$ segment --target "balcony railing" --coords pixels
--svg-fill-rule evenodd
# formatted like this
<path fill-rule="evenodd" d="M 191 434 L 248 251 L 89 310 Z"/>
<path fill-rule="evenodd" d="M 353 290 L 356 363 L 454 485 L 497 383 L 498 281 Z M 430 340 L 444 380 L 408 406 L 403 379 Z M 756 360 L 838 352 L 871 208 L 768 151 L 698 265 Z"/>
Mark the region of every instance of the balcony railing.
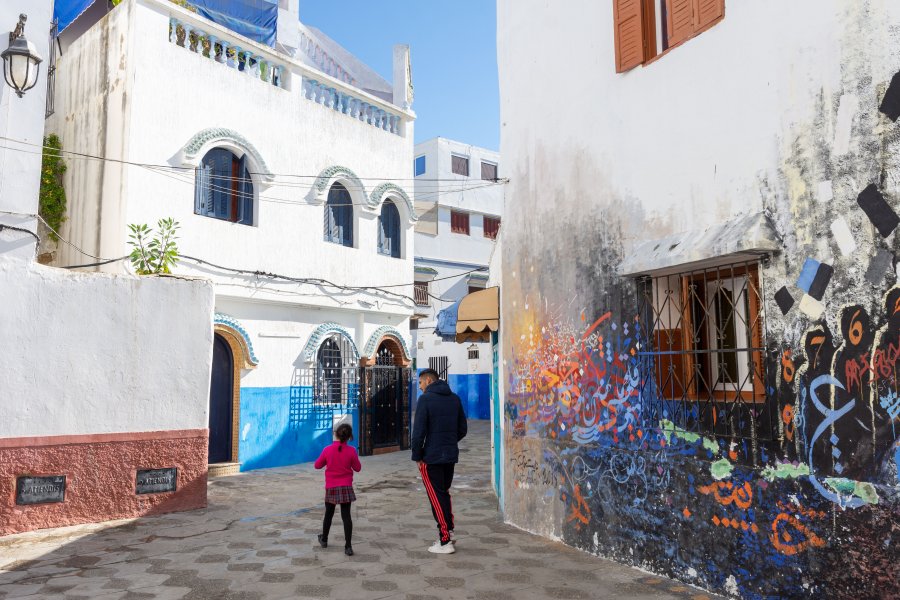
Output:
<path fill-rule="evenodd" d="M 260 81 L 291 93 L 298 93 L 304 99 L 381 130 L 400 136 L 406 136 L 405 123 L 415 118 L 411 113 L 355 87 L 353 78 L 307 36 L 302 37 L 301 49 L 318 62 L 321 72 L 256 42 L 246 38 L 166 0 L 138 0 L 142 4 L 166 11 L 169 17 L 168 42 L 234 71 L 237 76 Z"/>

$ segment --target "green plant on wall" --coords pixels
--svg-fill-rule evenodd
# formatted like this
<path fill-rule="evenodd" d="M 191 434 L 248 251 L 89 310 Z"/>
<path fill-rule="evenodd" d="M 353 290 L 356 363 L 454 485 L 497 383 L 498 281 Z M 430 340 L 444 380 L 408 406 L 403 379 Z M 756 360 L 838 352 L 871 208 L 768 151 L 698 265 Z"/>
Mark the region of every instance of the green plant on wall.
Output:
<path fill-rule="evenodd" d="M 176 242 L 176 234 L 179 224 L 171 218 L 158 220 L 158 230 L 155 235 L 153 230 L 145 224 L 129 224 L 130 233 L 128 242 L 133 248 L 129 257 L 136 272 L 141 275 L 162 274 L 168 274 L 178 261 L 178 252 Z"/>
<path fill-rule="evenodd" d="M 60 240 L 55 232 L 59 230 L 66 217 L 66 196 L 62 181 L 62 177 L 67 168 L 61 156 L 61 143 L 57 135 L 49 135 L 44 138 L 44 142 L 39 199 L 39 214 L 53 231 L 49 235 L 54 242 Z"/>

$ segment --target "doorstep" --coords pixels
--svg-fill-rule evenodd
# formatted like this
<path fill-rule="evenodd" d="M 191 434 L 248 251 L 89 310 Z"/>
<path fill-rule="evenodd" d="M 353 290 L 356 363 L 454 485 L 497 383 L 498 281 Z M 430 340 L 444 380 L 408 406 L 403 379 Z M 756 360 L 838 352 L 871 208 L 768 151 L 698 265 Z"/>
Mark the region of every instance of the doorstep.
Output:
<path fill-rule="evenodd" d="M 223 463 L 208 464 L 208 477 L 215 477 L 233 475 L 240 473 L 240 467 L 241 463 L 237 462 L 225 462 Z"/>

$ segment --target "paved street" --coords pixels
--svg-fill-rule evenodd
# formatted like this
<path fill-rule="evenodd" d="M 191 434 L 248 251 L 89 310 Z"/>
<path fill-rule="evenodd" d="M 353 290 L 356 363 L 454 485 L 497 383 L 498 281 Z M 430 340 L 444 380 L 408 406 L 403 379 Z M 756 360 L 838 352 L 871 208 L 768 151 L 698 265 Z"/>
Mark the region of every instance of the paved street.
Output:
<path fill-rule="evenodd" d="M 406 452 L 363 459 L 363 473 L 355 480 L 359 501 L 353 508 L 355 557 L 345 557 L 339 514 L 330 533 L 333 546 L 323 550 L 316 542 L 323 508 L 322 476 L 309 465 L 265 470 L 212 480 L 209 486 L 209 509 L 158 517 L 44 531 L 0 538 L 0 598 L 84 599 L 101 600 L 175 599 L 384 598 L 414 600 L 465 598 L 491 600 L 627 598 L 710 598 L 699 590 L 588 555 L 502 523 L 489 484 L 488 423 L 472 422 L 455 481 L 454 509 L 457 516 L 458 553 L 448 556 L 433 556 L 425 550 L 437 535 L 423 489 Z"/>

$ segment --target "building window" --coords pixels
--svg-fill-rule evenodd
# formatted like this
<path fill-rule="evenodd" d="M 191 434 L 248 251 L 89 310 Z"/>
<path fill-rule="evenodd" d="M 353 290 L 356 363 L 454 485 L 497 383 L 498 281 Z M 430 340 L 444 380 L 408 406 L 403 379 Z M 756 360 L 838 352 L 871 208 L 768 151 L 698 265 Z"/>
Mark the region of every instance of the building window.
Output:
<path fill-rule="evenodd" d="M 468 176 L 469 174 L 469 158 L 456 155 L 451 155 L 452 163 L 452 172 L 459 175 Z"/>
<path fill-rule="evenodd" d="M 426 156 L 423 155 L 416 158 L 414 162 L 414 176 L 419 176 L 424 174 L 426 170 Z"/>
<path fill-rule="evenodd" d="M 446 381 L 448 377 L 449 365 L 448 357 L 444 356 L 439 356 L 435 357 L 429 357 L 429 367 L 437 372 L 440 379 Z"/>
<path fill-rule="evenodd" d="M 314 392 L 314 398 L 317 404 L 338 404 L 347 402 L 349 389 L 355 381 L 355 367 L 346 361 L 352 361 L 352 352 L 346 339 L 339 334 L 333 334 L 324 341 L 319 348 L 317 355 Z"/>
<path fill-rule="evenodd" d="M 459 211 L 451 210 L 451 232 L 467 235 L 470 235 L 469 217 L 469 213 Z"/>
<path fill-rule="evenodd" d="M 497 172 L 497 165 L 493 163 L 481 162 L 481 180 L 496 181 L 498 177 Z"/>
<path fill-rule="evenodd" d="M 771 439 L 771 422 L 764 382 L 765 331 L 762 316 L 762 299 L 757 264 L 743 263 L 645 279 L 641 283 L 641 313 L 651 326 L 648 332 L 650 348 L 639 353 L 646 376 L 642 396 L 648 399 L 651 419 L 666 419 L 687 431 L 724 437 L 754 439 Z"/>
<path fill-rule="evenodd" d="M 468 286 L 467 293 L 470 294 L 477 292 L 482 291 L 486 288 L 484 287 L 479 285 L 475 285 L 469 284 Z"/>
<path fill-rule="evenodd" d="M 474 343 L 468 347 L 468 356 L 469 360 L 479 360 L 479 349 Z"/>
<path fill-rule="evenodd" d="M 383 202 L 379 219 L 378 240 L 378 253 L 400 259 L 401 256 L 401 233 L 399 212 L 395 204 L 391 201 L 387 200 Z"/>
<path fill-rule="evenodd" d="M 616 71 L 622 73 L 651 60 L 659 54 L 701 33 L 724 19 L 724 0 L 613 0 Z M 661 31 L 661 38 L 657 44 L 656 32 Z"/>
<path fill-rule="evenodd" d="M 195 182 L 195 214 L 247 225 L 253 225 L 253 202 L 254 194 L 252 180 L 244 157 L 239 158 L 229 150 L 222 148 L 214 148 L 205 155 L 196 171 Z"/>
<path fill-rule="evenodd" d="M 330 189 L 325 207 L 324 226 L 324 237 L 326 241 L 353 248 L 353 209 L 351 196 L 346 188 L 341 183 L 335 183 Z"/>
<path fill-rule="evenodd" d="M 485 216 L 483 225 L 484 237 L 492 239 L 496 239 L 499 232 L 500 224 L 500 217 L 493 217 Z"/>
<path fill-rule="evenodd" d="M 410 320 L 410 324 L 409 326 L 411 331 L 413 331 L 418 330 L 419 326 L 419 319 L 417 318 L 411 318 Z"/>
<path fill-rule="evenodd" d="M 422 306 L 430 306 L 429 282 L 418 282 L 418 281 L 414 283 L 414 299 L 416 304 Z"/>

